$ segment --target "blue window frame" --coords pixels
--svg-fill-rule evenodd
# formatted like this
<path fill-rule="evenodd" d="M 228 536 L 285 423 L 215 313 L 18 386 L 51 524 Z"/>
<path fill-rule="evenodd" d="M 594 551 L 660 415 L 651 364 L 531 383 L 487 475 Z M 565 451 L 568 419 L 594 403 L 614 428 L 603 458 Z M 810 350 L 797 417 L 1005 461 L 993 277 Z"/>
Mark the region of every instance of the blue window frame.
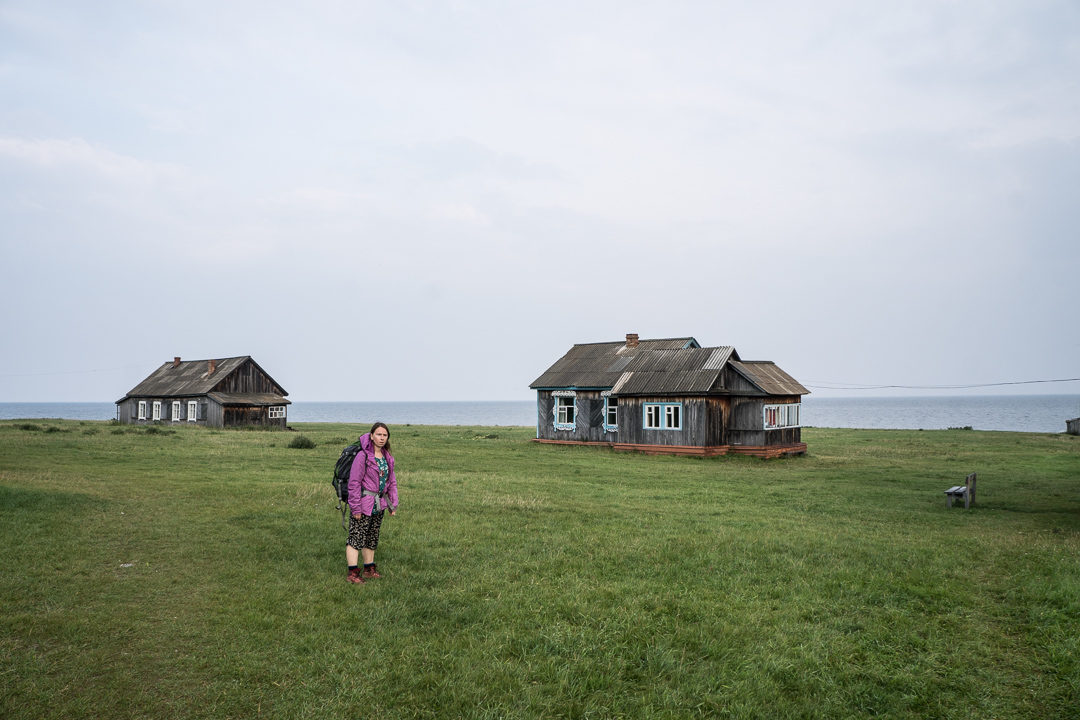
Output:
<path fill-rule="evenodd" d="M 603 428 L 604 432 L 618 432 L 618 415 L 617 398 L 606 396 L 604 399 L 604 411 Z"/>
<path fill-rule="evenodd" d="M 659 430 L 682 430 L 682 403 L 643 403 L 643 428 Z"/>
<path fill-rule="evenodd" d="M 554 428 L 557 430 L 574 430 L 576 426 L 576 396 L 557 395 L 554 399 Z"/>

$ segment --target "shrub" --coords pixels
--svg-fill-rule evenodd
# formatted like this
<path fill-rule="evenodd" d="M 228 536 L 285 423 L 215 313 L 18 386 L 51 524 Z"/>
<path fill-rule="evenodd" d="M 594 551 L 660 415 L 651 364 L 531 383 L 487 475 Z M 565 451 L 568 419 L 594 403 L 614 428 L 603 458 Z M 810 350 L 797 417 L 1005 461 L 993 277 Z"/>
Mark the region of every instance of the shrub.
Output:
<path fill-rule="evenodd" d="M 973 426 L 967 426 L 949 427 L 948 430 L 964 430 L 969 431 L 973 430 Z"/>
<path fill-rule="evenodd" d="M 89 428 L 82 429 L 82 434 L 87 435 L 93 435 L 98 433 L 98 429 L 93 427 Z"/>
<path fill-rule="evenodd" d="M 70 432 L 70 430 L 64 428 L 53 426 L 46 426 L 45 433 L 61 433 Z"/>
<path fill-rule="evenodd" d="M 303 435 L 298 435 L 289 442 L 287 446 L 288 448 L 297 449 L 313 449 L 316 447 L 316 443 L 309 438 Z"/>
<path fill-rule="evenodd" d="M 111 430 L 110 433 L 114 435 L 121 435 L 125 434 L 125 430 L 122 428 L 118 427 Z"/>
<path fill-rule="evenodd" d="M 27 431 L 40 431 L 42 428 L 38 425 L 30 423 L 23 423 L 17 426 L 19 429 Z"/>

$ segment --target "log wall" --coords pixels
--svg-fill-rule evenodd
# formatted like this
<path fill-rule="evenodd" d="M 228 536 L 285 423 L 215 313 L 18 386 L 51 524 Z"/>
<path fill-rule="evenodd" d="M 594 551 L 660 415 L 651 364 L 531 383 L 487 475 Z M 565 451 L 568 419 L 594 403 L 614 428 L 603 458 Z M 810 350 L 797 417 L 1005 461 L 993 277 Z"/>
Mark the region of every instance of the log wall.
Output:
<path fill-rule="evenodd" d="M 705 447 L 709 434 L 707 430 L 709 414 L 705 397 L 683 397 L 676 400 L 670 397 L 620 397 L 619 402 L 619 421 L 618 442 L 638 445 L 693 446 Z M 670 403 L 674 401 L 682 404 L 682 430 L 661 430 L 644 428 L 644 405 L 651 403 Z"/>
<path fill-rule="evenodd" d="M 156 400 L 161 402 L 161 415 L 160 422 L 177 423 L 188 423 L 187 413 L 188 409 L 188 402 L 194 399 L 197 403 L 196 423 L 201 425 L 206 424 L 207 399 L 203 397 L 192 398 L 188 397 L 177 398 L 171 397 L 159 398 L 149 397 L 131 398 L 118 404 L 118 412 L 117 419 L 122 424 L 153 424 L 153 402 Z M 138 404 L 141 400 L 146 402 L 146 419 L 138 420 Z M 180 401 L 180 412 L 177 417 L 173 417 L 172 406 L 175 399 Z"/>
<path fill-rule="evenodd" d="M 541 441 L 576 444 L 581 443 L 611 445 L 618 449 L 639 450 L 653 446 L 668 448 L 667 452 L 710 455 L 744 451 L 764 457 L 793 452 L 806 452 L 801 440 L 801 427 L 765 430 L 763 412 L 764 404 L 782 404 L 802 401 L 799 396 L 746 396 L 728 395 L 669 397 L 618 397 L 618 432 L 603 432 L 604 398 L 599 391 L 577 391 L 575 426 L 573 430 L 556 430 L 554 426 L 555 398 L 551 391 L 540 390 L 537 395 L 537 439 Z M 667 403 L 678 402 L 682 407 L 682 430 L 645 429 L 644 424 L 644 404 Z"/>
<path fill-rule="evenodd" d="M 212 391 L 227 393 L 259 393 L 285 395 L 284 391 L 270 380 L 252 361 L 248 360 L 217 384 Z"/>
<path fill-rule="evenodd" d="M 608 433 L 603 431 L 604 407 L 604 399 L 600 391 L 576 391 L 576 413 L 574 430 L 556 430 L 554 426 L 555 412 L 555 398 L 550 391 L 541 390 L 537 392 L 538 416 L 537 437 L 541 439 L 587 442 L 615 442 L 618 438 L 618 433 Z M 620 402 L 620 430 L 622 408 Z"/>

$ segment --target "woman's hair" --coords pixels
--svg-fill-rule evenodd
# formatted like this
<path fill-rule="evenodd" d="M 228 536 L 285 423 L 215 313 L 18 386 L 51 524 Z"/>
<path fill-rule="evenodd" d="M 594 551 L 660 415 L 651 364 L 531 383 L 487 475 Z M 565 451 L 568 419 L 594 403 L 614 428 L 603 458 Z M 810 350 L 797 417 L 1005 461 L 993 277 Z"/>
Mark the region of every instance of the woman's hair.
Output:
<path fill-rule="evenodd" d="M 375 422 L 369 431 L 369 435 L 372 435 L 378 428 L 382 428 L 386 430 L 388 438 L 386 443 L 383 448 L 384 453 L 388 455 L 393 455 L 389 438 L 390 431 L 387 425 L 382 422 Z"/>

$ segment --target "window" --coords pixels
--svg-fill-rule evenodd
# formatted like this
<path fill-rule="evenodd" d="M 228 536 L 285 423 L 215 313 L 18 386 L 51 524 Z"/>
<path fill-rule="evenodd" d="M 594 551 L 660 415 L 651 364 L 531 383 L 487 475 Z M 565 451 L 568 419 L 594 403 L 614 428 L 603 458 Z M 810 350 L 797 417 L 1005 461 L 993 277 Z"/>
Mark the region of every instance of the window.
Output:
<path fill-rule="evenodd" d="M 556 399 L 556 423 L 560 424 L 575 425 L 575 420 L 576 401 L 575 398 L 565 398 L 561 397 Z"/>
<path fill-rule="evenodd" d="M 139 420 L 146 420 L 146 401 L 139 401 L 138 404 L 138 416 L 137 416 Z"/>
<path fill-rule="evenodd" d="M 170 419 L 175 422 L 180 420 L 181 408 L 181 403 L 178 401 L 174 401 L 172 404 L 172 414 Z"/>
<path fill-rule="evenodd" d="M 682 403 L 646 403 L 643 405 L 644 411 L 644 422 L 643 427 L 647 429 L 682 430 L 681 417 Z"/>
<path fill-rule="evenodd" d="M 574 430 L 576 426 L 576 393 L 573 391 L 554 391 L 554 428 L 557 430 Z"/>
<path fill-rule="evenodd" d="M 269 407 L 269 419 L 278 419 L 285 418 L 285 406 L 278 406 L 276 407 Z"/>
<path fill-rule="evenodd" d="M 664 424 L 666 429 L 681 429 L 681 405 L 664 405 L 665 416 L 665 420 Z"/>
<path fill-rule="evenodd" d="M 605 397 L 604 416 L 604 426 L 603 428 L 605 432 L 613 432 L 617 431 L 618 421 L 617 398 Z"/>
<path fill-rule="evenodd" d="M 197 415 L 197 401 L 189 401 L 187 405 L 187 421 L 191 422 L 195 422 Z"/>
<path fill-rule="evenodd" d="M 155 421 L 159 421 L 161 418 L 161 401 L 153 401 L 153 415 L 152 419 Z"/>
<path fill-rule="evenodd" d="M 765 405 L 763 410 L 764 424 L 765 429 L 775 429 L 800 426 L 800 403 L 787 404 Z"/>

